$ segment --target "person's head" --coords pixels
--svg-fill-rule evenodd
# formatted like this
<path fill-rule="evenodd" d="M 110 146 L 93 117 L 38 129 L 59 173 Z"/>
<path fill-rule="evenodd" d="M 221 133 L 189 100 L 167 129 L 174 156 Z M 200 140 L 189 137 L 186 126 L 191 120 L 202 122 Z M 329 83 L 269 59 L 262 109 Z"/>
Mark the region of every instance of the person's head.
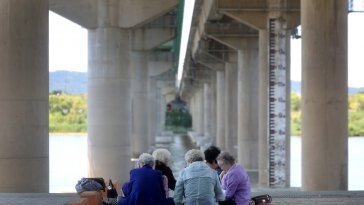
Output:
<path fill-rule="evenodd" d="M 235 158 L 228 152 L 222 152 L 218 155 L 217 160 L 217 162 L 220 167 L 225 171 L 228 171 L 229 170 L 231 166 L 235 164 Z"/>
<path fill-rule="evenodd" d="M 156 149 L 152 154 L 155 159 L 156 160 L 157 160 L 165 164 L 166 165 L 168 165 L 170 161 L 171 157 L 171 153 L 166 149 L 160 148 L 161 149 Z"/>
<path fill-rule="evenodd" d="M 142 167 L 146 165 L 151 166 L 149 167 L 154 167 L 155 163 L 154 157 L 151 155 L 147 153 L 142 153 L 139 157 L 137 163 L 138 167 Z"/>
<path fill-rule="evenodd" d="M 194 162 L 200 161 L 204 161 L 204 153 L 200 150 L 194 149 L 192 149 L 188 151 L 185 155 L 185 161 L 189 164 L 190 164 Z"/>
<path fill-rule="evenodd" d="M 218 166 L 216 158 L 217 158 L 220 153 L 221 152 L 219 148 L 215 146 L 211 146 L 209 147 L 204 151 L 205 159 L 208 165 L 213 169 L 216 169 L 220 166 Z"/>

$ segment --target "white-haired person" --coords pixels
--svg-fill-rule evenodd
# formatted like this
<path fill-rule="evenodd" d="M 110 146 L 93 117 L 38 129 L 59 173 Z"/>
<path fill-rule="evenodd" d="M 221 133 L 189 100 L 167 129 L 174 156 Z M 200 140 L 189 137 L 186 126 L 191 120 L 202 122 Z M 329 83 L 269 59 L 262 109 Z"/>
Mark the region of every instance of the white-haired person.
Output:
<path fill-rule="evenodd" d="M 204 153 L 199 150 L 193 149 L 188 151 L 185 155 L 185 160 L 187 163 L 187 167 L 182 170 L 178 178 L 176 183 L 176 187 L 174 193 L 174 201 L 176 205 L 194 205 L 198 204 L 209 205 L 215 205 L 219 201 L 223 201 L 225 198 L 223 193 L 221 187 L 218 176 L 215 170 L 211 169 L 204 161 Z"/>
<path fill-rule="evenodd" d="M 235 163 L 235 158 L 228 152 L 221 152 L 217 158 L 218 165 L 224 170 L 220 175 L 222 185 L 226 198 L 225 204 L 249 205 L 251 194 L 251 187 L 249 177 L 247 173 L 242 166 Z"/>
<path fill-rule="evenodd" d="M 155 164 L 155 160 L 153 156 L 146 153 L 144 153 L 139 156 L 137 163 L 137 168 L 130 171 L 130 181 L 123 185 L 122 190 L 125 196 L 123 199 L 118 201 L 118 205 L 163 205 L 167 204 L 166 197 L 163 185 L 163 181 L 161 172 L 153 169 Z"/>
<path fill-rule="evenodd" d="M 161 171 L 162 173 L 162 175 L 164 175 L 167 177 L 168 181 L 168 188 L 172 190 L 176 189 L 175 188 L 176 180 L 173 175 L 173 173 L 169 166 L 168 166 L 171 159 L 171 154 L 167 149 L 159 148 L 159 149 L 154 150 L 152 154 L 155 159 L 155 169 Z"/>

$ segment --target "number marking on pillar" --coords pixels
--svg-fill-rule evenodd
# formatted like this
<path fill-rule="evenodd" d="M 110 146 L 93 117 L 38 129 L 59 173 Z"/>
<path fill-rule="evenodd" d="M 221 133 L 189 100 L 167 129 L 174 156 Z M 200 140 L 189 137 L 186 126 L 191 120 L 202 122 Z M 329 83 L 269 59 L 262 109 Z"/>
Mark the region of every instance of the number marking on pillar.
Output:
<path fill-rule="evenodd" d="M 286 34 L 284 31 L 283 26 L 285 22 L 279 19 L 269 19 L 269 77 L 268 106 L 269 104 L 268 113 L 268 138 L 269 160 L 269 187 L 285 187 L 286 183 L 286 108 L 286 41 Z"/>

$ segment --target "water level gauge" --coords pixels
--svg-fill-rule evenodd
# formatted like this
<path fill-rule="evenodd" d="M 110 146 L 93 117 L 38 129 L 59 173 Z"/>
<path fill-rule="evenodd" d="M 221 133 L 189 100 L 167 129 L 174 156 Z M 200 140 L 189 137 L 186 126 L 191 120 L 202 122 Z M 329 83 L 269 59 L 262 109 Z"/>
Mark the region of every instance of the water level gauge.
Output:
<path fill-rule="evenodd" d="M 286 66 L 286 38 L 285 21 L 281 19 L 269 19 L 269 87 L 268 96 L 269 94 L 268 103 L 269 106 L 268 111 L 268 130 L 269 166 L 269 187 L 286 187 L 286 117 L 287 94 L 286 75 L 287 71 Z"/>

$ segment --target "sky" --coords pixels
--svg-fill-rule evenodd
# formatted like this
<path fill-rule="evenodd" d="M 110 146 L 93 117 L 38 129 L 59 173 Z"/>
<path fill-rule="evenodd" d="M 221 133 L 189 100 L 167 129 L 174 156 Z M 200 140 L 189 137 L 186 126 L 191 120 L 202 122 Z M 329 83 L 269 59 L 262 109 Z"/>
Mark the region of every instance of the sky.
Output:
<path fill-rule="evenodd" d="M 49 71 L 63 70 L 85 72 L 87 72 L 87 51 L 88 47 L 87 42 L 87 30 L 76 24 L 50 11 L 49 22 Z M 363 56 L 364 52 L 364 27 L 362 22 L 364 22 L 364 13 L 350 13 L 348 17 L 348 75 L 349 87 L 364 87 L 364 60 Z M 291 80 L 297 81 L 301 81 L 301 40 L 291 40 Z M 191 2 L 191 4 L 186 4 L 183 31 L 185 33 L 189 32 L 194 0 L 185 2 Z M 186 34 L 182 35 L 181 44 L 180 59 L 184 59 L 186 48 L 183 44 L 186 44 L 188 35 Z M 179 67 L 183 67 L 183 61 L 180 60 Z M 179 76 L 181 76 L 181 72 L 179 72 Z"/>
<path fill-rule="evenodd" d="M 195 1 L 196 0 L 192 0 L 188 1 L 185 1 L 184 11 L 183 20 L 182 30 L 181 43 L 179 56 L 179 60 L 177 77 L 178 81 L 177 79 L 178 86 L 179 88 L 180 81 L 182 77 L 183 72 L 184 60 L 180 60 L 183 59 L 185 59 L 187 46 L 189 35 L 191 24 L 192 17 Z"/>
<path fill-rule="evenodd" d="M 87 30 L 76 24 L 50 11 L 49 14 L 49 71 L 63 70 L 74 71 L 87 72 L 87 63 L 88 47 Z"/>
<path fill-rule="evenodd" d="M 364 13 L 350 13 L 348 17 L 348 79 L 350 87 L 364 87 L 364 25 Z M 291 80 L 297 81 L 301 81 L 301 40 L 291 39 Z"/>

